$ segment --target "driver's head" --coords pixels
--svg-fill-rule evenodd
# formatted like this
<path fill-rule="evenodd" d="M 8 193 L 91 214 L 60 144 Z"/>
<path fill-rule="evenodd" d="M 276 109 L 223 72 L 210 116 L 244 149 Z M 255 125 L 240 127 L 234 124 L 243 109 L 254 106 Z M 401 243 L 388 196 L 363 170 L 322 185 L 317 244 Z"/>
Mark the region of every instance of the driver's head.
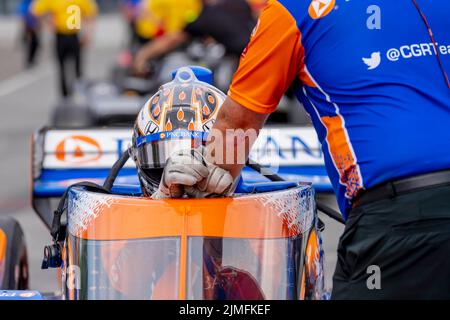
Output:
<path fill-rule="evenodd" d="M 158 92 L 152 97 L 148 101 L 141 110 L 135 123 L 131 154 L 136 164 L 140 181 L 145 196 L 151 196 L 158 188 L 167 159 L 175 152 L 181 149 L 195 148 L 205 144 L 207 136 L 225 99 L 226 95 L 216 88 L 197 79 L 191 68 L 186 67 L 178 70 L 173 81 L 161 86 Z"/>

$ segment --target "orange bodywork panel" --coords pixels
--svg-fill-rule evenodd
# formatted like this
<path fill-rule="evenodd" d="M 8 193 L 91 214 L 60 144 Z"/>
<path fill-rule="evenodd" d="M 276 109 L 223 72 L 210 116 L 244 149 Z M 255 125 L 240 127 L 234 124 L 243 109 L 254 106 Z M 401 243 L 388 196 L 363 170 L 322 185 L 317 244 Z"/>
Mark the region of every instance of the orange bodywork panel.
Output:
<path fill-rule="evenodd" d="M 79 238 L 90 240 L 112 240 L 168 237 L 181 235 L 190 236 L 237 238 L 279 238 L 295 236 L 298 230 L 289 230 L 287 222 L 282 219 L 269 207 L 251 197 L 229 199 L 173 200 L 156 201 L 150 199 L 123 197 L 115 198 L 112 204 L 101 209 L 101 215 L 90 221 L 88 227 L 77 231 L 74 235 Z M 252 228 L 248 228 L 250 224 Z"/>
<path fill-rule="evenodd" d="M 69 258 L 68 265 L 75 265 L 83 260 L 72 261 L 70 257 L 81 257 L 84 253 L 74 254 L 79 248 L 73 248 L 72 239 L 78 243 L 92 243 L 90 254 L 95 254 L 97 244 L 102 248 L 99 255 L 112 287 L 129 298 L 138 291 L 139 284 L 145 279 L 151 281 L 145 270 L 156 270 L 158 263 L 165 266 L 158 276 L 158 281 L 154 283 L 152 298 L 157 299 L 177 298 L 182 299 L 193 296 L 192 274 L 203 274 L 202 281 L 223 281 L 238 274 L 241 280 L 249 284 L 257 284 L 256 278 L 263 274 L 277 284 L 283 281 L 287 282 L 283 266 L 292 264 L 285 252 L 295 239 L 308 233 L 312 229 L 315 215 L 314 194 L 310 186 L 300 186 L 282 191 L 228 198 L 154 200 L 147 198 L 129 197 L 94 193 L 75 188 L 69 195 L 68 210 L 69 223 L 68 228 L 70 235 L 67 247 Z M 138 256 L 143 247 L 152 248 L 151 241 L 160 241 L 160 247 L 153 247 L 145 256 L 149 261 L 138 263 L 126 263 L 130 256 Z M 247 255 L 240 256 L 237 252 L 228 250 L 224 257 L 219 252 L 224 244 L 229 249 L 233 241 L 241 241 L 243 247 L 247 246 Z M 152 255 L 168 254 L 164 247 L 164 241 L 173 241 L 165 244 L 175 249 L 173 258 L 163 262 L 164 257 L 151 259 Z M 194 239 L 201 239 L 205 241 L 202 245 L 197 244 L 197 254 L 209 257 L 208 263 L 193 257 Z M 203 292 L 204 299 L 214 297 L 215 291 L 208 287 Z M 247 261 L 248 255 L 258 257 L 255 261 L 240 266 L 240 261 Z M 276 291 L 266 283 L 260 282 L 258 286 L 264 285 L 269 295 Z M 70 299 L 76 299 L 75 290 L 69 290 L 68 295 Z M 218 271 L 223 273 L 222 278 L 207 275 Z M 252 263 L 261 266 L 254 270 Z M 246 272 L 245 268 L 252 269 L 254 273 Z M 142 279 L 134 275 L 143 274 Z M 230 263 L 234 268 L 228 268 Z M 228 280 L 228 284 L 235 282 Z M 141 291 L 145 291 L 145 285 Z"/>

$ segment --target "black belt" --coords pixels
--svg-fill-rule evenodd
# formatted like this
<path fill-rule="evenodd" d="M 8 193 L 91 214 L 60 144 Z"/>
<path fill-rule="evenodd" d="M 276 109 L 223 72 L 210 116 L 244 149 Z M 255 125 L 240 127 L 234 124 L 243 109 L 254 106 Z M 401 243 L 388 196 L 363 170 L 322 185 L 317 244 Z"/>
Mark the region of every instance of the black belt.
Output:
<path fill-rule="evenodd" d="M 373 202 L 386 199 L 391 199 L 397 196 L 430 188 L 435 187 L 450 185 L 450 170 L 446 170 L 412 177 L 385 183 L 367 190 L 363 191 L 353 200 L 352 205 L 353 208 Z"/>

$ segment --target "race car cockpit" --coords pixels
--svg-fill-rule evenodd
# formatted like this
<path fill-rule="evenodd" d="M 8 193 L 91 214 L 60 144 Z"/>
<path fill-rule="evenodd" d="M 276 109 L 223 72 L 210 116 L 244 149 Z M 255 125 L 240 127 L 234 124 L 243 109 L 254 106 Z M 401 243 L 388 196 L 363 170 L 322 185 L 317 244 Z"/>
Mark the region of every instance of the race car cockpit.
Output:
<path fill-rule="evenodd" d="M 301 178 L 284 181 L 264 176 L 250 164 L 245 170 L 234 196 L 222 198 L 154 200 L 143 196 L 134 165 L 129 160 L 129 153 L 126 149 L 131 130 L 120 129 L 120 136 L 117 130 L 108 129 L 84 130 L 45 130 L 35 137 L 33 155 L 33 206 L 51 231 L 55 244 L 46 248 L 43 268 L 60 268 L 63 299 L 188 299 L 197 300 L 322 299 L 324 295 L 323 254 L 320 235 L 321 228 L 316 210 L 315 191 L 311 183 L 297 183 Z M 267 146 L 259 147 L 257 142 L 256 149 L 265 153 L 254 154 L 259 161 L 273 157 Z M 59 197 L 64 193 L 57 210 L 52 214 L 50 198 Z M 286 178 L 294 168 L 282 164 L 278 173 Z M 305 154 L 314 162 L 313 149 Z M 321 158 L 317 163 L 317 170 L 322 170 Z M 112 171 L 104 163 L 113 163 Z M 58 180 L 57 175 L 64 175 L 64 180 Z M 328 191 L 328 181 L 322 186 Z"/>
<path fill-rule="evenodd" d="M 63 246 L 61 263 L 64 295 L 67 299 L 197 299 L 217 300 L 302 299 L 321 299 L 323 292 L 323 254 L 317 229 L 311 186 L 299 186 L 285 190 L 220 199 L 172 200 L 155 200 L 98 193 L 76 188 L 70 191 L 68 202 L 68 222 L 67 237 Z"/>

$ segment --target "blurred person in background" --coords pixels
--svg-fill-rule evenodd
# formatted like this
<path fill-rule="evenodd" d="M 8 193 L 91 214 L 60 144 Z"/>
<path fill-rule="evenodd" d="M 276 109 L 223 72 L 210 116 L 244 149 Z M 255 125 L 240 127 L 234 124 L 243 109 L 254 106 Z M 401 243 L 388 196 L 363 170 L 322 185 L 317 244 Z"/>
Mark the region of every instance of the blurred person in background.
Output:
<path fill-rule="evenodd" d="M 156 38 L 163 35 L 165 31 L 164 28 L 162 19 L 158 15 L 154 13 L 154 9 L 152 3 L 155 2 L 151 0 L 149 1 L 141 0 L 139 5 L 137 11 L 136 19 L 134 29 L 135 27 L 136 40 L 138 48 L 140 48 Z"/>
<path fill-rule="evenodd" d="M 82 50 L 91 42 L 91 38 L 93 34 L 92 26 L 98 10 L 95 0 L 34 0 L 32 4 L 32 13 L 37 16 L 49 22 L 55 33 L 55 37 L 56 55 L 58 64 L 59 72 L 61 93 L 64 98 L 70 96 L 73 79 L 81 79 L 82 75 Z"/>
<path fill-rule="evenodd" d="M 148 6 L 153 14 L 162 21 L 162 25 L 165 31 L 165 34 L 144 46 L 137 54 L 135 58 L 134 65 L 135 70 L 139 73 L 145 73 L 147 68 L 147 62 L 164 55 L 178 48 L 187 43 L 194 38 L 206 39 L 211 38 L 225 47 L 227 55 L 236 57 L 236 68 L 238 59 L 248 42 L 250 35 L 255 23 L 251 8 L 246 0 L 234 0 L 232 1 L 222 0 L 148 0 Z"/>
<path fill-rule="evenodd" d="M 163 29 L 160 20 L 152 14 L 149 4 L 150 1 L 136 0 L 123 0 L 121 3 L 121 12 L 129 27 L 130 41 L 130 48 L 132 49 L 139 48 L 156 37 L 163 34 Z"/>
<path fill-rule="evenodd" d="M 118 57 L 118 66 L 128 71 L 133 62 L 135 53 L 144 45 L 151 41 L 155 37 L 163 33 L 162 29 L 160 26 L 160 20 L 155 17 L 149 9 L 148 2 L 150 1 L 138 0 L 122 0 L 120 4 L 120 8 L 123 18 L 127 24 L 128 32 L 128 40 L 127 47 L 121 51 Z"/>
<path fill-rule="evenodd" d="M 129 30 L 130 40 L 130 48 L 136 42 L 136 38 L 135 27 L 136 19 L 138 12 L 139 5 L 141 2 L 141 0 L 122 0 L 120 3 L 120 9 L 122 16 L 126 22 Z"/>
<path fill-rule="evenodd" d="M 31 5 L 34 0 L 22 0 L 19 4 L 18 9 L 18 13 L 21 17 L 23 30 L 23 37 L 22 37 L 25 49 L 26 55 L 26 68 L 30 68 L 34 66 L 36 62 L 36 59 L 40 45 L 39 32 L 40 34 L 40 25 L 38 19 L 32 14 L 31 9 Z"/>

